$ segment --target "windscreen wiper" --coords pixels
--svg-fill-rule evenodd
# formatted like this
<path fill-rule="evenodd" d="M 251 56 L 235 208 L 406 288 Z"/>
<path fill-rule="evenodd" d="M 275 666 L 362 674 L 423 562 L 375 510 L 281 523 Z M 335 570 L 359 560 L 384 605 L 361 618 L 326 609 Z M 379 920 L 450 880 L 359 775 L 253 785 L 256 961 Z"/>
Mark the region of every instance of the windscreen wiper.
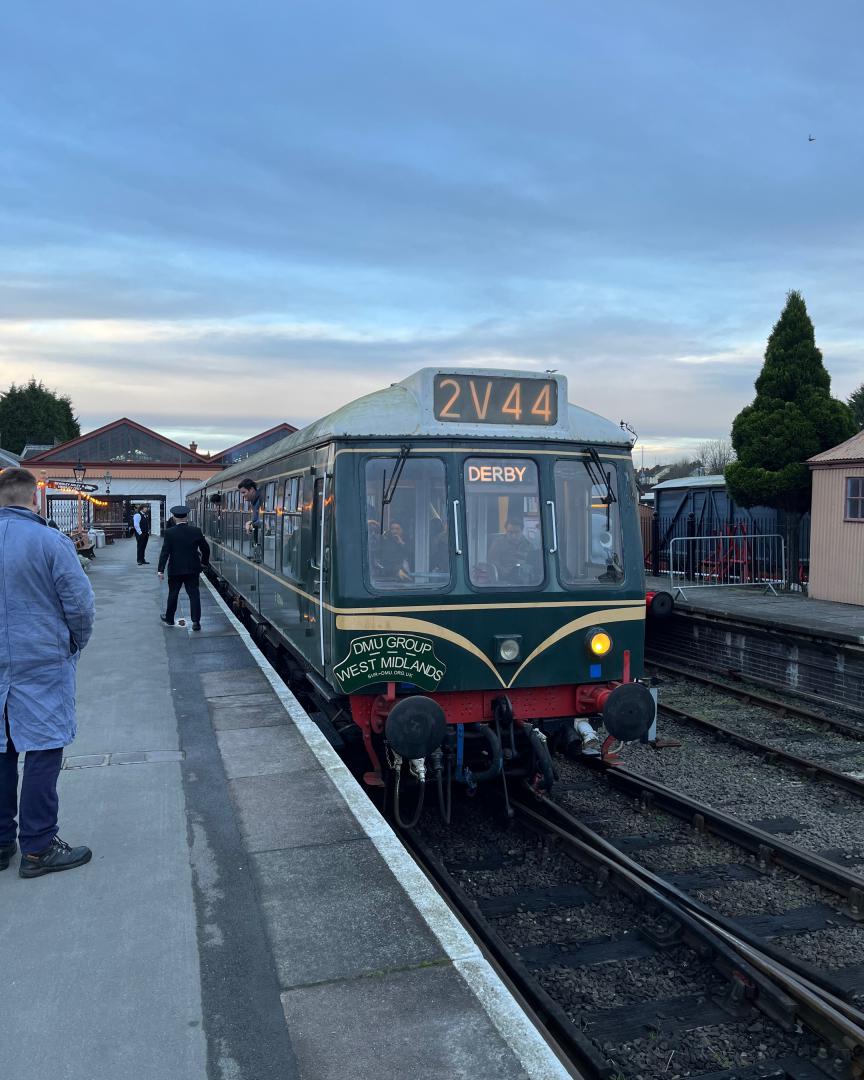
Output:
<path fill-rule="evenodd" d="M 384 519 L 383 509 L 391 503 L 400 480 L 406 462 L 411 450 L 411 445 L 403 444 L 400 449 L 400 453 L 388 482 L 386 470 L 385 468 L 382 479 L 382 500 L 381 531 L 382 535 Z"/>
<path fill-rule="evenodd" d="M 604 471 L 604 467 L 595 447 L 587 446 L 582 449 L 588 457 L 582 459 L 593 486 L 601 489 L 605 487 L 606 493 L 601 499 L 608 506 L 617 501 L 611 485 L 611 474 Z"/>

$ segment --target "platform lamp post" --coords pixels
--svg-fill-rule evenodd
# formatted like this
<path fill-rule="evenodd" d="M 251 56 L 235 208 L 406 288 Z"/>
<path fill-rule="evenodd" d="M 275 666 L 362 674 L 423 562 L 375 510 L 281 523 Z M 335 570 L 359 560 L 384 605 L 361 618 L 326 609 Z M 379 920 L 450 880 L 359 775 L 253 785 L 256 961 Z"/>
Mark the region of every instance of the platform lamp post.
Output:
<path fill-rule="evenodd" d="M 77 493 L 77 528 L 79 532 L 83 531 L 82 510 L 82 492 L 81 490 L 86 472 L 86 467 L 82 463 L 79 456 L 78 461 L 72 470 L 76 485 Z"/>

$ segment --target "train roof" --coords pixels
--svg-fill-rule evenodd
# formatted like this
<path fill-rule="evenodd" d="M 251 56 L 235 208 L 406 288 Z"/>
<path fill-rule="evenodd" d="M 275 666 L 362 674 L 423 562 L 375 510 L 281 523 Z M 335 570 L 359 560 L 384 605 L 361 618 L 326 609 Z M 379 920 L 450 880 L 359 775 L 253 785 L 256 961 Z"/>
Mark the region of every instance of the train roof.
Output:
<path fill-rule="evenodd" d="M 564 375 L 477 368 L 424 368 L 405 379 L 353 401 L 211 478 L 206 486 L 236 477 L 254 476 L 256 468 L 277 457 L 311 446 L 320 445 L 335 439 L 398 438 L 459 438 L 484 439 L 519 438 L 631 447 L 631 436 L 615 423 L 567 401 L 567 379 Z M 562 403 L 555 424 L 469 423 L 449 422 L 436 419 L 432 407 L 435 376 L 485 379 L 497 377 L 513 380 L 556 382 L 558 387 L 558 401 Z"/>

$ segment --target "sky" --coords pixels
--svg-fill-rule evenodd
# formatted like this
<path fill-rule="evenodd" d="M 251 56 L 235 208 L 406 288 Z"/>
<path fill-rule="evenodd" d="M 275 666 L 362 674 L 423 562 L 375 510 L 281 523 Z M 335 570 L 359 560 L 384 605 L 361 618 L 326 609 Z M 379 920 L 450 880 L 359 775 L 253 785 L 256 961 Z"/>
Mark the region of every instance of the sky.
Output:
<path fill-rule="evenodd" d="M 34 377 L 71 398 L 84 432 L 125 414 L 177 440 L 215 451 L 286 419 L 299 426 L 425 366 L 556 370 L 568 376 L 571 401 L 635 428 L 646 464 L 687 455 L 701 441 L 727 437 L 735 414 L 751 400 L 767 337 L 791 288 L 803 292 L 836 396 L 846 398 L 864 379 L 864 218 L 862 214 L 864 65 L 860 63 L 864 10 L 858 0 L 827 3 L 645 0 L 477 0 L 456 2 L 150 0 L 7 3 L 0 6 L 0 388 Z"/>

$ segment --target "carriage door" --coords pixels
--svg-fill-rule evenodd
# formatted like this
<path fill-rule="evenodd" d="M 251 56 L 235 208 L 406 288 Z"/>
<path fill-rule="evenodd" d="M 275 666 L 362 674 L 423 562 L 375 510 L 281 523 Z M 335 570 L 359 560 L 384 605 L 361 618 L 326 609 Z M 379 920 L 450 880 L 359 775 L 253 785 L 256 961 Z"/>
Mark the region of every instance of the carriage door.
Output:
<path fill-rule="evenodd" d="M 312 531 L 312 549 L 310 563 L 312 569 L 311 590 L 318 602 L 313 609 L 317 624 L 321 663 L 324 668 L 329 660 L 329 634 L 327 625 L 326 610 L 324 606 L 329 590 L 329 565 L 330 559 L 328 539 L 329 521 L 327 521 L 328 478 L 326 474 L 315 478 L 313 490 L 312 510 L 313 514 Z"/>

